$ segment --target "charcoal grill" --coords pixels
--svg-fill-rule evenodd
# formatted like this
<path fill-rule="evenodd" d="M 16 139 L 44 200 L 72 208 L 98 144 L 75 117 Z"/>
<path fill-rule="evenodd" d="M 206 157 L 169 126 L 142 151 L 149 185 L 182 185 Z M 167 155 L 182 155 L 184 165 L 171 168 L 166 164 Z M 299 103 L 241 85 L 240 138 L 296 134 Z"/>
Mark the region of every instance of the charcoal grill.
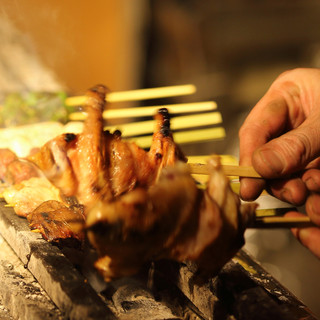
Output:
<path fill-rule="evenodd" d="M 94 271 L 88 273 L 86 268 L 90 263 L 81 249 L 53 245 L 42 239 L 41 235 L 30 231 L 27 220 L 17 216 L 11 207 L 5 207 L 5 202 L 0 202 L 0 232 L 14 253 L 14 260 L 9 255 L 1 261 L 2 277 L 6 280 L 1 283 L 0 299 L 14 318 L 25 319 L 173 319 L 286 319 L 291 320 L 305 319 L 309 320 L 316 319 L 309 309 L 269 274 L 250 256 L 242 250 L 227 264 L 216 277 L 204 280 L 197 275 L 197 268 L 193 263 L 180 264 L 169 261 L 156 261 L 147 266 L 136 276 L 117 280 L 105 285 Z"/>

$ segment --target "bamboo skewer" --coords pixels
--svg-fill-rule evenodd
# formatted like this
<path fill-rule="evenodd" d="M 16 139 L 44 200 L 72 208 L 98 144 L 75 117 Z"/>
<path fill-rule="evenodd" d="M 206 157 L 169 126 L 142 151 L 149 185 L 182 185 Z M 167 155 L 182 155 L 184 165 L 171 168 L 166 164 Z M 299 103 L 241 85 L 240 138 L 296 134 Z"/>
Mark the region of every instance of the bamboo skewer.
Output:
<path fill-rule="evenodd" d="M 226 134 L 224 127 L 215 127 L 211 128 L 193 130 L 174 132 L 174 141 L 178 144 L 198 142 L 217 140 L 225 138 Z M 128 138 L 125 140 L 134 142 L 142 148 L 149 148 L 151 144 L 152 140 L 152 135 L 145 136 L 130 138 Z"/>
<path fill-rule="evenodd" d="M 106 96 L 106 101 L 110 102 L 133 101 L 145 100 L 152 99 L 168 97 L 179 96 L 184 95 L 188 95 L 192 94 L 196 92 L 196 87 L 190 83 L 185 85 L 171 86 L 155 88 L 143 89 L 127 91 L 115 92 L 111 92 Z M 86 100 L 86 96 L 75 96 L 66 98 L 65 103 L 68 106 L 76 106 L 83 105 Z"/>
<path fill-rule="evenodd" d="M 180 143 L 190 143 L 206 141 L 225 138 L 226 133 L 224 127 L 204 128 L 200 129 L 201 126 L 211 126 L 222 122 L 222 117 L 220 113 L 212 111 L 217 109 L 217 104 L 212 101 L 206 101 L 202 102 L 165 105 L 171 114 L 179 114 L 179 118 L 174 116 L 171 120 L 173 130 L 189 129 L 195 126 L 200 127 L 195 130 L 180 131 L 174 133 L 175 142 Z M 196 89 L 194 85 L 177 86 L 137 90 L 130 92 L 115 92 L 107 95 L 106 100 L 112 102 L 119 101 L 148 99 L 181 95 L 194 93 Z M 120 124 L 114 126 L 108 126 L 103 129 L 113 131 L 117 129 L 121 131 L 123 138 L 134 137 L 134 141 L 142 148 L 147 148 L 151 146 L 154 121 L 145 121 L 136 123 Z M 148 107 L 126 108 L 104 110 L 103 115 L 104 119 L 139 117 L 152 116 L 162 106 L 152 106 Z M 74 112 L 69 115 L 70 124 L 77 124 L 77 128 L 81 121 L 85 120 L 88 115 L 84 112 Z M 85 101 L 85 97 L 69 97 L 65 103 L 70 106 L 82 105 Z M 197 115 L 183 116 L 180 115 L 186 113 L 198 113 Z M 198 114 L 205 111 L 211 111 L 206 113 Z"/>
<path fill-rule="evenodd" d="M 12 208 L 16 206 L 14 205 L 16 204 L 8 203 L 3 206 L 8 207 L 12 207 Z"/>
<path fill-rule="evenodd" d="M 254 178 L 261 178 L 261 176 L 255 171 L 253 167 L 246 166 L 226 165 L 222 165 L 223 169 L 226 175 L 229 176 L 249 177 Z M 192 174 L 197 174 L 208 175 L 208 168 L 207 164 L 195 163 L 189 163 L 189 166 Z"/>
<path fill-rule="evenodd" d="M 103 111 L 103 119 L 116 119 L 121 118 L 140 117 L 153 116 L 161 106 L 157 105 L 156 106 L 136 107 L 128 108 L 110 109 Z M 169 110 L 170 114 L 190 113 L 208 111 L 217 110 L 217 104 L 213 101 L 203 101 L 205 102 L 184 103 L 178 104 L 174 104 L 164 105 Z M 87 112 L 74 112 L 69 115 L 69 119 L 72 121 L 81 121 L 85 120 L 87 116 Z"/>
<path fill-rule="evenodd" d="M 280 217 L 287 213 L 291 211 L 297 211 L 297 209 L 295 207 L 291 206 L 287 207 L 273 208 L 266 208 L 262 209 L 258 208 L 256 211 L 256 218 L 274 217 Z"/>
<path fill-rule="evenodd" d="M 308 216 L 300 217 L 279 217 L 276 216 L 272 217 L 258 217 L 247 227 L 252 228 L 264 228 L 262 229 L 271 228 L 298 228 L 315 227 L 315 224 L 313 224 Z"/>
<path fill-rule="evenodd" d="M 220 112 L 212 112 L 200 114 L 175 117 L 171 119 L 171 126 L 172 130 L 177 130 L 191 128 L 196 124 L 198 126 L 210 126 L 222 123 L 222 117 Z M 154 130 L 154 120 L 149 120 L 147 121 L 143 121 L 127 123 L 104 127 L 104 130 L 108 130 L 112 132 L 118 129 L 122 132 L 122 137 L 137 136 L 145 134 L 152 134 Z"/>
<path fill-rule="evenodd" d="M 178 131 L 173 133 L 174 141 L 179 144 L 188 143 L 194 143 L 224 139 L 226 135 L 226 132 L 224 128 L 219 126 L 220 127 L 206 128 L 200 128 L 193 130 L 188 130 Z M 145 149 L 151 147 L 152 137 L 152 133 L 144 136 L 131 136 L 128 134 L 123 134 L 122 136 L 126 141 L 130 141 L 134 142 L 141 148 Z M 78 133 L 82 132 L 82 122 L 70 121 L 67 129 L 71 129 L 73 133 Z M 139 128 L 140 134 L 143 134 L 149 130 L 143 128 Z M 208 174 L 206 171 L 201 174 Z M 114 128 L 118 128 L 121 126 L 117 126 Z M 71 132 L 68 130 L 64 132 Z M 138 130 L 134 133 L 137 134 Z M 103 128 L 107 130 L 107 127 Z"/>
<path fill-rule="evenodd" d="M 275 228 L 295 228 L 316 227 L 312 222 L 308 216 L 290 217 L 283 216 L 288 212 L 297 211 L 296 207 L 281 207 L 283 208 L 263 209 L 256 209 L 254 220 L 250 222 L 248 228 L 266 229 Z"/>
<path fill-rule="evenodd" d="M 252 229 L 263 229 L 286 228 L 299 228 L 316 227 L 316 225 L 312 222 L 308 216 L 300 217 L 294 217 L 272 216 L 263 216 L 263 211 L 269 212 L 269 209 L 260 209 L 262 210 L 257 210 L 257 214 L 255 218 L 250 222 L 247 228 Z M 4 207 L 10 207 L 14 208 L 16 206 L 13 204 L 5 204 Z M 39 230 L 37 229 L 32 230 L 32 232 L 39 232 Z M 70 223 L 75 221 L 67 221 Z"/>

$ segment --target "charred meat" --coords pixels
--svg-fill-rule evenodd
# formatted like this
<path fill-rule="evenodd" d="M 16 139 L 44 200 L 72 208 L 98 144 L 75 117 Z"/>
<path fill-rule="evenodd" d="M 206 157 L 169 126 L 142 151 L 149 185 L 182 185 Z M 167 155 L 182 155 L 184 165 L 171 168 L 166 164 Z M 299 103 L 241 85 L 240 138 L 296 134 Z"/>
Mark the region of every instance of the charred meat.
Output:
<path fill-rule="evenodd" d="M 211 171 L 207 189 L 203 191 L 198 189 L 188 170 L 187 164 L 179 163 L 171 167 L 164 168 L 157 183 L 147 189 L 138 188 L 115 199 L 107 202 L 100 200 L 89 212 L 86 223 L 89 239 L 100 255 L 100 259 L 96 262 L 96 266 L 107 281 L 117 277 L 132 275 L 139 270 L 144 263 L 157 259 L 171 259 L 181 262 L 188 260 L 196 261 L 203 274 L 215 275 L 219 270 L 240 248 L 244 243 L 243 234 L 247 221 L 255 211 L 255 205 L 240 205 L 239 199 L 232 191 L 219 163 L 218 157 L 213 157 L 209 162 Z"/>
<path fill-rule="evenodd" d="M 67 239 L 71 238 L 83 241 L 85 237 L 83 226 L 85 219 L 82 206 L 74 206 L 68 207 L 61 202 L 53 200 L 49 200 L 42 203 L 34 210 L 29 214 L 27 216 L 31 229 L 39 231 L 47 241 L 55 241 L 58 239 Z"/>
<path fill-rule="evenodd" d="M 168 111 L 162 108 L 156 116 L 156 127 L 151 148 L 148 153 L 132 142 L 124 142 L 119 131 L 112 133 L 103 131 L 103 120 L 102 113 L 105 107 L 105 96 L 108 90 L 100 85 L 88 91 L 85 109 L 88 115 L 84 125 L 83 132 L 77 135 L 63 134 L 45 144 L 39 152 L 27 158 L 34 163 L 43 171 L 47 178 L 67 196 L 75 196 L 81 204 L 87 207 L 94 205 L 99 199 L 110 200 L 132 190 L 137 187 L 147 187 L 155 183 L 162 168 L 179 160 L 187 161 L 176 144 L 174 144 L 169 127 Z"/>
<path fill-rule="evenodd" d="M 170 128 L 169 114 L 167 108 L 160 109 L 155 118 L 155 130 L 151 147 L 148 152 L 138 147 L 135 143 L 122 141 L 119 130 L 112 133 L 103 130 L 103 119 L 102 114 L 105 107 L 105 98 L 108 91 L 106 87 L 98 85 L 87 92 L 85 108 L 87 115 L 82 134 L 63 134 L 48 142 L 35 153 L 27 157 L 26 161 L 35 165 L 58 191 L 51 199 L 49 195 L 40 203 L 29 205 L 33 210 L 21 209 L 19 214 L 26 216 L 32 228 L 42 233 L 43 237 L 51 242 L 61 238 L 75 238 L 82 241 L 86 233 L 91 244 L 97 250 L 99 257 L 96 266 L 106 280 L 134 274 L 146 262 L 156 259 L 171 259 L 181 262 L 187 260 L 196 261 L 202 271 L 207 274 L 213 275 L 230 259 L 243 244 L 243 233 L 248 221 L 255 211 L 255 205 L 242 205 L 238 197 L 230 188 L 229 181 L 222 171 L 218 156 L 213 156 L 209 161 L 209 179 L 205 191 L 198 188 L 188 169 L 185 156 L 174 142 Z M 15 161 L 14 155 L 7 153 L 7 160 L 2 169 Z M 72 206 L 65 200 L 69 198 L 75 199 L 80 206 Z M 0 171 L 1 177 L 6 174 Z"/>

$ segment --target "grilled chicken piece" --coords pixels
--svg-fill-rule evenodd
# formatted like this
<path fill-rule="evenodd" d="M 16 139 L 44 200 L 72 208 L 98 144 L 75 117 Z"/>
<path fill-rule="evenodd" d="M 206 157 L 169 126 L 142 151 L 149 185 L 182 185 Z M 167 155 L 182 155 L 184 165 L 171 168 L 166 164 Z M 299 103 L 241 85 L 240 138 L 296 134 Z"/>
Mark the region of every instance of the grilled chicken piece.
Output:
<path fill-rule="evenodd" d="M 6 172 L 4 181 L 9 184 L 11 185 L 18 184 L 24 181 L 34 177 L 39 177 L 43 176 L 43 174 L 36 165 L 30 162 L 23 159 L 17 159 L 8 164 Z"/>
<path fill-rule="evenodd" d="M 67 155 L 68 150 L 74 146 L 77 136 L 73 134 L 62 134 L 53 139 L 48 142 L 37 152 L 27 157 L 27 160 L 35 164 L 43 173 L 56 187 L 60 189 L 65 196 L 71 196 L 74 194 L 77 187 L 77 183 L 75 175 L 69 159 Z"/>
<path fill-rule="evenodd" d="M 163 254 L 169 250 L 164 245 L 169 238 L 173 239 L 188 218 L 192 218 L 192 214 L 199 202 L 200 193 L 190 175 L 185 172 L 185 168 L 178 165 L 177 170 L 164 169 L 156 185 L 149 188 L 138 188 L 119 197 L 113 201 L 105 202 L 101 200 L 90 210 L 86 222 L 89 240 L 97 250 L 100 257 L 96 265 L 106 280 L 121 276 L 130 275 L 138 271 L 143 263 L 157 257 L 163 250 Z"/>
<path fill-rule="evenodd" d="M 138 188 L 112 201 L 106 201 L 100 200 L 90 211 L 87 217 L 86 224 L 89 240 L 98 251 L 100 258 L 96 263 L 96 267 L 107 281 L 117 277 L 132 275 L 138 271 L 145 262 L 156 259 L 173 259 L 180 262 L 187 260 L 197 261 L 200 271 L 212 275 L 217 273 L 220 269 L 240 248 L 243 244 L 243 233 L 247 222 L 255 211 L 256 205 L 240 205 L 239 199 L 230 188 L 229 183 L 222 170 L 218 157 L 214 157 L 209 160 L 210 175 L 206 191 L 198 189 L 185 164 L 179 163 L 171 167 L 164 168 L 157 183 L 147 189 L 143 188 Z"/>
<path fill-rule="evenodd" d="M 19 183 L 32 177 L 37 177 L 41 176 L 40 170 L 32 163 L 23 159 L 19 159 L 15 153 L 9 149 L 0 149 L 0 180 L 6 184 L 12 185 L 18 183 Z"/>
<path fill-rule="evenodd" d="M 49 200 L 42 203 L 34 210 L 29 214 L 27 216 L 31 229 L 40 232 L 45 239 L 49 241 L 57 241 L 63 239 L 76 239 L 80 241 L 83 241 L 85 237 L 84 231 L 82 227 L 85 221 L 85 218 L 82 205 L 68 207 L 61 202 L 53 200 Z"/>
<path fill-rule="evenodd" d="M 38 153 L 29 156 L 28 160 L 36 164 L 53 184 L 59 188 L 65 196 L 74 196 L 86 207 L 90 207 L 102 198 L 106 201 L 132 190 L 137 187 L 146 187 L 155 183 L 161 170 L 165 166 L 174 164 L 178 160 L 187 161 L 172 139 L 169 124 L 169 115 L 167 109 L 161 109 L 156 117 L 156 127 L 151 148 L 148 153 L 132 142 L 124 142 L 119 131 L 112 133 L 103 131 L 103 120 L 102 113 L 105 107 L 105 96 L 108 91 L 104 86 L 99 85 L 87 92 L 87 101 L 85 106 L 88 116 L 84 124 L 83 132 L 77 135 L 69 134 L 63 134 L 45 144 Z"/>
<path fill-rule="evenodd" d="M 62 193 L 67 196 L 76 196 L 81 204 L 88 205 L 95 201 L 101 194 L 101 190 L 106 187 L 109 183 L 105 168 L 106 164 L 104 160 L 105 137 L 103 131 L 103 123 L 102 112 L 104 108 L 105 100 L 104 100 L 107 89 L 101 85 L 87 92 L 87 101 L 85 107 L 88 114 L 82 133 L 77 135 L 71 134 L 63 134 L 48 142 L 38 152 L 27 158 L 37 165 L 54 185 L 61 189 Z"/>
<path fill-rule="evenodd" d="M 35 209 L 43 202 L 49 200 L 56 200 L 62 202 L 64 201 L 62 197 L 59 189 L 54 186 L 44 177 L 40 178 L 34 177 L 16 184 L 5 189 L 2 194 L 6 202 L 14 207 L 16 214 L 20 216 L 25 217 Z"/>
<path fill-rule="evenodd" d="M 0 179 L 1 181 L 5 181 L 5 177 L 7 169 L 7 166 L 12 162 L 18 159 L 17 155 L 12 151 L 10 149 L 4 148 L 2 149 L 0 149 Z"/>

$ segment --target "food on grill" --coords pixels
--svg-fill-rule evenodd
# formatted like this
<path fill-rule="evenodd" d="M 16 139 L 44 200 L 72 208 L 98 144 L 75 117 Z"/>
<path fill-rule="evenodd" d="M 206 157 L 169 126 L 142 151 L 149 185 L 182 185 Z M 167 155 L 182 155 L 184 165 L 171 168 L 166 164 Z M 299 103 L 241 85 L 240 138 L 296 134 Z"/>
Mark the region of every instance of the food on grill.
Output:
<path fill-rule="evenodd" d="M 131 275 L 138 271 L 145 262 L 157 259 L 171 259 L 181 262 L 188 260 L 196 261 L 202 273 L 213 275 L 238 251 L 243 244 L 243 233 L 246 226 L 255 209 L 255 205 L 250 204 L 240 205 L 239 199 L 230 188 L 229 183 L 222 170 L 218 157 L 212 157 L 209 162 L 210 175 L 206 191 L 199 190 L 189 172 L 187 165 L 178 162 L 175 166 L 164 168 L 157 183 L 147 189 L 143 188 L 138 188 L 111 201 L 100 200 L 89 212 L 86 223 L 89 239 L 100 255 L 100 259 L 96 262 L 96 266 L 107 281 L 113 278 Z"/>
<path fill-rule="evenodd" d="M 135 273 L 146 262 L 153 259 L 173 259 L 177 261 L 195 260 L 203 271 L 214 274 L 233 256 L 243 243 L 243 233 L 247 221 L 255 210 L 255 205 L 241 205 L 239 199 L 230 188 L 229 181 L 223 172 L 217 155 L 209 160 L 209 181 L 205 191 L 198 188 L 188 169 L 185 156 L 174 142 L 171 134 L 169 115 L 167 109 L 160 109 L 155 118 L 156 124 L 151 147 L 148 152 L 138 147 L 135 143 L 122 141 L 119 130 L 112 133 L 103 130 L 103 120 L 102 113 L 105 107 L 105 97 L 107 89 L 100 85 L 88 91 L 85 109 L 88 115 L 85 121 L 82 132 L 78 134 L 68 133 L 60 135 L 46 143 L 40 150 L 22 160 L 28 164 L 35 165 L 48 180 L 46 185 L 42 185 L 42 177 L 34 177 L 18 185 L 14 185 L 11 192 L 16 191 L 16 196 L 6 200 L 11 203 L 20 196 L 30 200 L 36 197 L 37 204 L 25 201 L 25 208 L 18 207 L 18 200 L 15 209 L 18 214 L 26 216 L 32 229 L 38 230 L 46 239 L 53 241 L 71 237 L 82 240 L 86 231 L 90 242 L 97 250 L 100 257 L 96 265 L 106 280 Z M 9 160 L 2 166 L 8 168 L 9 164 L 17 160 L 13 155 L 8 153 Z M 37 190 L 43 195 L 43 198 L 31 194 Z M 35 188 L 27 189 L 31 180 Z M 84 227 L 79 230 L 79 222 Z"/>
<path fill-rule="evenodd" d="M 58 201 L 63 202 L 63 198 L 61 197 L 60 190 L 53 185 L 44 177 L 36 178 L 38 177 L 32 177 L 32 178 L 25 180 L 18 184 L 15 184 L 5 189 L 2 194 L 6 202 L 13 206 L 15 211 L 18 216 L 26 217 L 41 204 L 45 201 L 50 200 L 54 200 Z"/>
<path fill-rule="evenodd" d="M 172 164 L 178 160 L 186 160 L 179 148 L 173 142 L 169 128 L 168 110 L 162 108 L 156 117 L 157 124 L 152 145 L 148 153 L 132 142 L 125 142 L 121 140 L 121 134 L 118 130 L 113 133 L 103 131 L 103 120 L 102 115 L 105 105 L 106 87 L 98 86 L 87 93 L 88 98 L 85 107 L 88 115 L 84 125 L 83 132 L 77 135 L 73 134 L 63 134 L 48 142 L 36 153 L 26 158 L 37 165 L 51 182 L 60 189 L 65 196 L 75 196 L 81 204 L 89 207 L 101 198 L 105 200 L 109 200 L 133 189 L 137 186 L 146 187 L 154 183 L 163 167 Z"/>
<path fill-rule="evenodd" d="M 14 152 L 7 148 L 2 148 L 4 149 L 0 149 L 0 177 L 1 181 L 5 181 L 5 178 L 7 170 L 7 166 L 12 162 L 18 159 L 17 155 Z"/>
<path fill-rule="evenodd" d="M 8 164 L 4 179 L 5 182 L 14 185 L 14 184 L 18 184 L 33 177 L 39 177 L 43 176 L 43 175 L 39 169 L 34 164 L 29 162 L 22 159 L 16 159 Z"/>
<path fill-rule="evenodd" d="M 61 202 L 54 200 L 50 200 L 42 203 L 27 216 L 31 229 L 39 231 L 47 241 L 54 241 L 57 239 L 75 239 L 83 241 L 85 237 L 84 231 L 79 224 L 85 224 L 84 208 L 80 205 L 67 206 Z"/>
<path fill-rule="evenodd" d="M 41 122 L 33 124 L 17 126 L 17 127 L 4 128 L 0 128 L 0 149 L 9 149 L 13 152 L 19 157 L 25 157 L 32 153 L 34 149 L 38 148 L 42 146 L 48 141 L 67 130 L 70 132 L 70 124 L 63 125 L 62 123 L 50 121 L 45 122 Z M 72 124 L 71 130 L 78 130 L 78 128 Z M 75 123 L 79 125 L 79 122 Z"/>

